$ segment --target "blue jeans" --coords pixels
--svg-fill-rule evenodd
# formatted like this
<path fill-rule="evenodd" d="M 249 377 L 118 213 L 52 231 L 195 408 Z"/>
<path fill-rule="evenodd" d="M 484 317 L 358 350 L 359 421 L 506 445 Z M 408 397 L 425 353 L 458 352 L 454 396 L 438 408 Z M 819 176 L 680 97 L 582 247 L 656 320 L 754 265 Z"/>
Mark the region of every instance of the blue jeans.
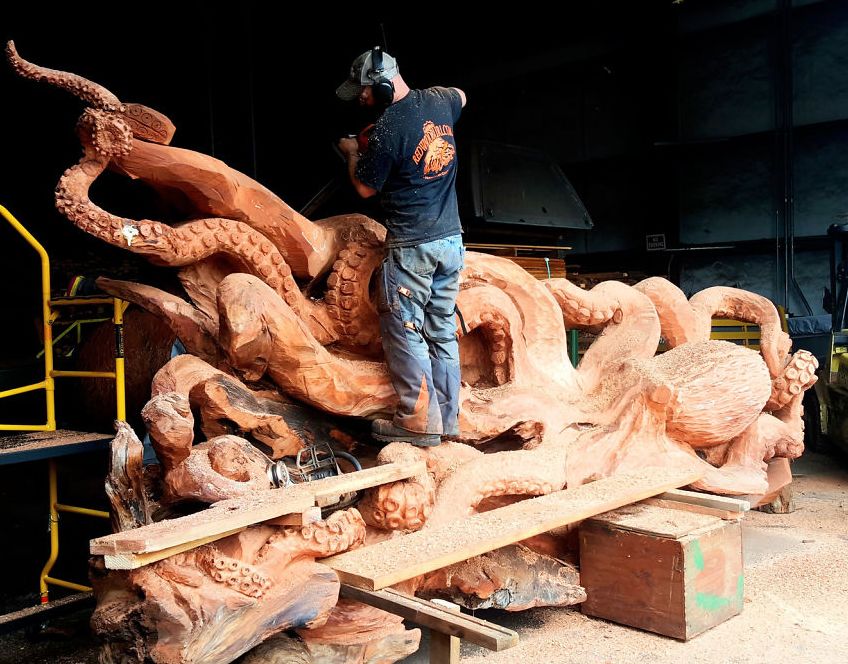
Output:
<path fill-rule="evenodd" d="M 418 246 L 389 248 L 379 283 L 378 307 L 384 353 L 393 384 L 400 400 L 393 419 L 395 425 L 419 433 L 456 435 L 458 431 L 460 369 L 455 314 L 459 275 L 464 266 L 464 249 L 461 234 L 425 243 Z"/>

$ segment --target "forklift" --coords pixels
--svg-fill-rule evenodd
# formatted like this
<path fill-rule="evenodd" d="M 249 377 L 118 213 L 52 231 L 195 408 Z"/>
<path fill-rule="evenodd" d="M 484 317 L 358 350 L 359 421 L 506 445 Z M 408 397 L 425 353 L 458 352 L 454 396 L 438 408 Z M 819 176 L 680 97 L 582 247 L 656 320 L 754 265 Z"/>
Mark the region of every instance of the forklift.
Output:
<path fill-rule="evenodd" d="M 795 345 L 813 352 L 820 361 L 819 379 L 814 389 L 806 392 L 804 400 L 805 444 L 811 450 L 820 449 L 824 439 L 843 453 L 848 455 L 848 223 L 830 225 L 828 235 L 831 240 L 830 265 L 830 286 L 825 289 L 824 308 L 830 315 L 830 329 L 812 329 L 802 338 L 793 338 Z"/>

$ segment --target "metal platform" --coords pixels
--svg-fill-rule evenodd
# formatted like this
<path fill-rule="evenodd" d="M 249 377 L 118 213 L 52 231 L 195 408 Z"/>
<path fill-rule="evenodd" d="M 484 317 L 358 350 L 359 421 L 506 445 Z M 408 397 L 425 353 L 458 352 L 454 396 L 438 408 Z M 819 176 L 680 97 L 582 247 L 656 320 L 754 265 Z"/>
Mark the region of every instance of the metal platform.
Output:
<path fill-rule="evenodd" d="M 30 432 L 0 437 L 0 465 L 4 465 L 66 456 L 107 449 L 114 435 L 66 430 Z"/>

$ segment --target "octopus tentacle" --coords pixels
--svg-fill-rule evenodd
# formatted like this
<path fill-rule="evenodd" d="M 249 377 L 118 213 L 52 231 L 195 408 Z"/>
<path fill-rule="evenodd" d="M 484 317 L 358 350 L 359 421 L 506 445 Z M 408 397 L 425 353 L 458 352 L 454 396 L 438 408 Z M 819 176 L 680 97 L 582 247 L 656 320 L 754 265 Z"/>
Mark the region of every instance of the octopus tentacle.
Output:
<path fill-rule="evenodd" d="M 784 370 L 791 342 L 787 334 L 783 332 L 779 315 L 773 303 L 763 296 L 739 289 L 728 287 L 714 287 L 703 290 L 692 296 L 687 305 L 684 294 L 678 287 L 664 279 L 653 277 L 636 284 L 634 288 L 649 297 L 660 316 L 663 336 L 671 348 L 690 342 L 707 340 L 710 336 L 712 318 L 718 315 L 759 325 L 761 334 L 760 347 L 763 358 L 773 379 L 777 379 Z"/>
<path fill-rule="evenodd" d="M 270 536 L 265 544 L 255 556 L 254 564 L 265 569 L 282 569 L 296 558 L 307 557 L 315 558 L 325 557 L 361 546 L 365 538 L 365 523 L 357 510 L 353 508 L 346 510 L 334 512 L 326 520 L 303 526 L 299 529 L 283 529 Z"/>
<path fill-rule="evenodd" d="M 491 362 L 491 379 L 495 386 L 503 385 L 512 380 L 527 362 L 526 346 L 520 343 L 520 337 L 513 332 L 521 327 L 520 315 L 514 305 L 504 293 L 493 286 L 471 284 L 460 292 L 457 299 L 457 307 L 462 313 L 467 335 L 460 330 L 460 344 L 467 349 L 471 344 L 472 333 L 481 336 L 485 347 L 486 356 L 475 361 L 475 366 L 465 366 L 463 373 L 468 382 L 479 383 L 477 377 L 470 375 L 472 371 L 483 373 L 482 367 L 485 358 Z"/>
<path fill-rule="evenodd" d="M 788 404 L 792 399 L 802 395 L 805 390 L 813 386 L 817 380 L 816 371 L 819 365 L 818 360 L 809 351 L 801 350 L 795 352 L 779 375 L 772 382 L 772 393 L 766 405 L 766 410 L 772 411 L 779 410 Z"/>
<path fill-rule="evenodd" d="M 435 501 L 435 485 L 431 465 L 436 450 L 443 451 L 454 444 L 446 443 L 433 450 L 425 450 L 403 443 L 395 443 L 388 444 L 377 454 L 377 463 L 381 465 L 389 463 L 412 463 L 426 459 L 429 471 L 412 478 L 379 486 L 366 490 L 364 496 L 356 506 L 367 524 L 384 530 L 398 530 L 411 531 L 420 529 L 428 519 Z M 473 454 L 480 455 L 478 451 L 460 444 L 460 447 Z"/>
<path fill-rule="evenodd" d="M 650 277 L 635 284 L 633 288 L 643 294 L 651 300 L 659 316 L 661 323 L 661 333 L 670 348 L 674 348 L 685 343 L 703 340 L 709 338 L 710 328 L 710 322 L 701 317 L 696 315 L 682 290 L 666 279 L 659 277 Z"/>
<path fill-rule="evenodd" d="M 716 315 L 758 324 L 760 328 L 760 351 L 773 379 L 780 375 L 785 366 L 791 344 L 789 337 L 782 329 L 779 315 L 773 303 L 765 297 L 751 292 L 729 287 L 713 287 L 698 292 L 690 298 L 690 304 L 696 316 L 701 319 L 701 326 L 706 329 L 708 338 L 711 318 Z"/>
<path fill-rule="evenodd" d="M 623 315 L 619 304 L 614 300 L 609 300 L 599 287 L 606 285 L 601 283 L 590 291 L 582 289 L 563 278 L 544 279 L 544 286 L 553 294 L 562 310 L 563 318 L 567 327 L 592 327 L 602 325 L 612 321 L 616 323 L 620 322 Z"/>
<path fill-rule="evenodd" d="M 99 277 L 96 281 L 99 288 L 108 293 L 135 304 L 164 320 L 189 352 L 212 364 L 219 364 L 221 355 L 217 340 L 217 319 L 212 320 L 196 308 L 181 298 L 151 286 L 130 282 Z"/>
<path fill-rule="evenodd" d="M 566 325 L 570 327 L 589 327 L 604 326 L 600 336 L 585 353 L 577 371 L 585 392 L 592 392 L 610 371 L 625 358 L 652 358 L 656 353 L 660 337 L 661 325 L 656 310 L 647 296 L 620 282 L 603 282 L 587 292 L 564 279 L 547 279 L 544 283 L 560 305 Z"/>
<path fill-rule="evenodd" d="M 188 222 L 177 228 L 152 220 L 134 220 L 113 215 L 93 203 L 88 196 L 89 187 L 105 169 L 108 163 L 105 157 L 93 154 L 89 147 L 80 163 L 66 170 L 56 187 L 56 207 L 79 228 L 109 243 L 146 256 L 156 263 L 171 266 L 183 266 L 197 262 L 214 254 L 224 253 L 236 261 L 242 269 L 261 278 L 309 323 L 311 333 L 325 343 L 333 341 L 332 327 L 323 310 L 310 301 L 301 293 L 289 267 L 278 250 L 262 235 L 243 222 L 228 219 L 212 218 Z"/>
<path fill-rule="evenodd" d="M 376 251 L 365 242 L 351 241 L 340 251 L 327 280 L 327 289 L 324 296 L 324 301 L 328 315 L 334 322 L 335 328 L 340 338 L 346 341 L 346 345 L 356 347 L 366 347 L 373 354 L 381 349 L 373 330 L 379 328 L 377 312 L 370 299 L 369 288 L 372 273 L 382 259 L 382 251 Z"/>
<path fill-rule="evenodd" d="M 565 331 L 560 310 L 552 294 L 537 280 L 515 263 L 506 258 L 467 251 L 465 258 L 466 268 L 462 274 L 457 304 L 467 321 L 467 310 L 478 296 L 486 298 L 500 290 L 497 299 L 487 304 L 485 299 L 479 308 L 502 313 L 509 319 L 515 368 L 514 378 L 519 375 L 544 375 L 548 383 L 567 390 L 576 387 L 576 375 L 568 357 Z M 488 291 L 475 291 L 482 287 L 488 287 Z"/>
<path fill-rule="evenodd" d="M 218 287 L 220 340 L 233 366 L 254 381 L 267 372 L 272 381 L 288 394 L 329 412 L 342 415 L 367 416 L 392 412 L 398 398 L 383 363 L 349 360 L 333 354 L 318 341 L 294 311 L 281 299 L 273 296 L 270 287 L 252 275 L 235 273 L 225 278 Z"/>
<path fill-rule="evenodd" d="M 507 495 L 543 495 L 562 488 L 566 483 L 566 469 L 564 457 L 557 461 L 551 459 L 550 449 L 543 445 L 532 450 L 522 450 L 483 455 L 460 466 L 439 485 L 436 502 L 425 528 L 439 525 L 473 513 L 478 505 L 486 498 Z"/>
<path fill-rule="evenodd" d="M 7 43 L 6 50 L 8 59 L 15 71 L 22 77 L 37 81 L 42 80 L 70 92 L 94 107 L 106 111 L 119 112 L 124 110 L 122 103 L 115 95 L 102 86 L 80 76 L 72 73 L 37 66 L 25 60 L 18 53 L 12 40 Z"/>
<path fill-rule="evenodd" d="M 262 598 L 273 583 L 273 579 L 254 566 L 225 555 L 218 550 L 214 544 L 199 551 L 196 557 L 197 565 L 215 581 L 225 585 L 249 597 Z"/>

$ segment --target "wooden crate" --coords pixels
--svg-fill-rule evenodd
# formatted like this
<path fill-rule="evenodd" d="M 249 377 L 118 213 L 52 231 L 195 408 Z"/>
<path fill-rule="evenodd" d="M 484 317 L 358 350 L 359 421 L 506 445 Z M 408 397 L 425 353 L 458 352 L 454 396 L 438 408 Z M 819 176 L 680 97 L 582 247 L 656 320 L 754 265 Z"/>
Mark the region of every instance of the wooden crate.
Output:
<path fill-rule="evenodd" d="M 580 525 L 580 562 L 581 584 L 587 591 L 587 599 L 582 605 L 582 611 L 586 614 L 680 639 L 687 640 L 741 612 L 743 604 L 743 569 L 740 522 L 701 514 L 636 504 L 586 520 Z"/>

